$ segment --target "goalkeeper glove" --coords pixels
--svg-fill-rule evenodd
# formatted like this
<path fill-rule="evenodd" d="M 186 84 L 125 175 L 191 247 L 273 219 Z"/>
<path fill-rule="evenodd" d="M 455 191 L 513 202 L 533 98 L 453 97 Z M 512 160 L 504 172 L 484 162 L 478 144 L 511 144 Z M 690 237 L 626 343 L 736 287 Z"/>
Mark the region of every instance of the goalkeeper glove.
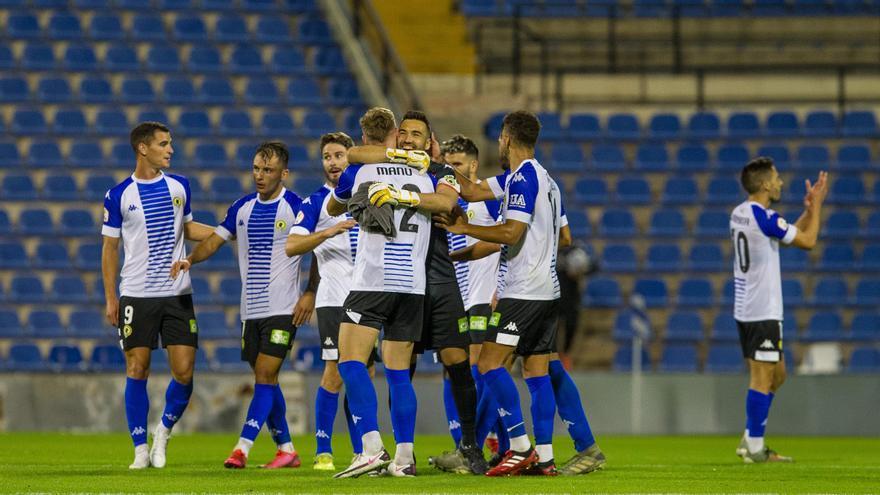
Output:
<path fill-rule="evenodd" d="M 416 169 L 423 175 L 427 172 L 431 162 L 431 158 L 427 152 L 419 150 L 406 150 L 391 148 L 386 148 L 386 156 L 391 163 L 400 163 Z"/>
<path fill-rule="evenodd" d="M 370 203 L 375 206 L 380 207 L 386 204 L 393 206 L 402 205 L 406 207 L 417 207 L 420 203 L 420 197 L 418 193 L 406 190 L 401 190 L 394 186 L 380 182 L 376 182 L 369 187 L 369 195 Z"/>

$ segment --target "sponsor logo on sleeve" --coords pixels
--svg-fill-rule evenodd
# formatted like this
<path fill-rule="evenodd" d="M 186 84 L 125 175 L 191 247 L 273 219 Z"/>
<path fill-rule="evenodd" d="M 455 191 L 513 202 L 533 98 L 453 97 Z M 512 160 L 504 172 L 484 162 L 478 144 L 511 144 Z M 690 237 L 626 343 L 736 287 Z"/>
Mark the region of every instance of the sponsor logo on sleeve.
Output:
<path fill-rule="evenodd" d="M 787 230 L 788 228 L 788 223 L 782 217 L 778 217 L 777 222 L 778 227 L 782 230 Z"/>
<path fill-rule="evenodd" d="M 509 200 L 508 207 L 518 207 L 523 208 L 527 205 L 524 196 L 521 194 L 511 194 Z"/>

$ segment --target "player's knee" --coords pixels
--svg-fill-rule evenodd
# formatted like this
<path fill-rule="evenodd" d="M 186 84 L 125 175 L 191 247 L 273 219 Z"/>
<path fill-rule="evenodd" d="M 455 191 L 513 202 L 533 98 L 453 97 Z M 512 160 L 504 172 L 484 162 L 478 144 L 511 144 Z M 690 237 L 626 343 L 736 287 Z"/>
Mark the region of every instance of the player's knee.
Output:
<path fill-rule="evenodd" d="M 780 388 L 787 379 L 787 372 L 784 366 L 779 366 L 774 374 L 773 383 L 771 389 L 774 392 Z"/>
<path fill-rule="evenodd" d="M 272 370 L 264 368 L 258 366 L 254 371 L 255 377 L 255 382 L 258 384 L 266 384 L 273 385 L 277 383 L 278 372 L 276 370 Z"/>
<path fill-rule="evenodd" d="M 186 385 L 192 382 L 193 376 L 193 370 L 191 366 L 190 368 L 186 369 L 176 370 L 172 370 L 172 378 L 179 383 Z"/>
<path fill-rule="evenodd" d="M 447 366 L 455 365 L 464 362 L 468 360 L 468 354 L 463 348 L 445 348 L 440 351 L 440 358 L 443 364 Z"/>
<path fill-rule="evenodd" d="M 320 386 L 326 390 L 333 393 L 337 393 L 341 390 L 343 383 L 342 379 L 338 372 L 331 372 L 325 371 L 322 377 Z"/>
<path fill-rule="evenodd" d="M 135 361 L 130 361 L 126 367 L 126 372 L 128 377 L 138 380 L 146 380 L 149 375 L 149 368 L 143 363 Z"/>

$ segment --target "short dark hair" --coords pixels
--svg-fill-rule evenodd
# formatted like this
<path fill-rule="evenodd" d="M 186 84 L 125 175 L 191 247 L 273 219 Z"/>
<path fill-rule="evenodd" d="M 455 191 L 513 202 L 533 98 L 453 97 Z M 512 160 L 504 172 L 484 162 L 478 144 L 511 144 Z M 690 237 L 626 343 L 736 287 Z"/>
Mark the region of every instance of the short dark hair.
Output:
<path fill-rule="evenodd" d="M 323 134 L 320 139 L 320 149 L 322 153 L 324 148 L 328 144 L 333 143 L 341 145 L 347 149 L 348 149 L 354 146 L 353 139 L 344 132 L 334 132 Z"/>
<path fill-rule="evenodd" d="M 146 121 L 139 124 L 130 131 L 130 143 L 134 152 L 137 153 L 139 143 L 151 144 L 155 131 L 170 132 L 170 129 L 165 125 L 161 123 L 153 121 Z"/>
<path fill-rule="evenodd" d="M 260 144 L 257 148 L 255 154 L 259 156 L 268 162 L 274 157 L 277 157 L 283 169 L 288 169 L 289 152 L 285 144 L 278 141 L 268 141 Z"/>
<path fill-rule="evenodd" d="M 456 134 L 441 144 L 441 151 L 443 154 L 458 153 L 463 153 L 468 156 L 478 158 L 479 154 L 478 148 L 472 139 L 460 134 Z"/>
<path fill-rule="evenodd" d="M 507 114 L 503 120 L 503 128 L 506 129 L 508 136 L 516 143 L 529 148 L 534 148 L 537 142 L 541 127 L 539 120 L 536 115 L 531 112 L 524 110 L 518 110 Z"/>
<path fill-rule="evenodd" d="M 742 169 L 741 176 L 741 183 L 743 187 L 749 194 L 753 194 L 759 191 L 763 183 L 768 179 L 774 165 L 772 158 L 762 156 L 753 159 Z"/>
<path fill-rule="evenodd" d="M 415 120 L 423 122 L 426 125 L 428 137 L 431 135 L 431 126 L 429 121 L 425 113 L 421 111 L 415 110 L 408 110 L 402 118 L 401 121 L 402 122 L 406 120 Z"/>
<path fill-rule="evenodd" d="M 394 114 L 391 110 L 383 107 L 374 107 L 370 109 L 360 118 L 359 123 L 362 131 L 367 140 L 375 143 L 384 141 L 397 125 Z"/>

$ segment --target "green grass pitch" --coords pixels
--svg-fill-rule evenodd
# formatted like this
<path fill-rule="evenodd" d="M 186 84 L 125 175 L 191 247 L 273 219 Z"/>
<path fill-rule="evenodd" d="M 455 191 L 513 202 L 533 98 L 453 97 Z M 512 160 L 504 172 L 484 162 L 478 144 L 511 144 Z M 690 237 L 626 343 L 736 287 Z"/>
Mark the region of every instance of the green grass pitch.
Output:
<path fill-rule="evenodd" d="M 791 465 L 745 465 L 733 454 L 738 438 L 702 436 L 676 437 L 600 437 L 600 444 L 610 459 L 606 470 L 580 477 L 519 477 L 503 479 L 444 474 L 427 465 L 427 456 L 449 448 L 452 440 L 444 436 L 420 436 L 415 440 L 419 472 L 415 479 L 368 478 L 333 480 L 328 473 L 311 470 L 314 441 L 310 436 L 294 439 L 303 460 L 302 468 L 267 471 L 256 468 L 271 457 L 274 449 L 266 434 L 260 437 L 250 456 L 251 465 L 245 470 L 226 470 L 221 465 L 236 440 L 236 435 L 199 434 L 175 436 L 170 443 L 167 468 L 132 472 L 127 469 L 132 453 L 129 438 L 123 434 L 94 435 L 32 434 L 0 434 L 0 493 L 168 493 L 508 493 L 512 494 L 583 493 L 877 493 L 880 489 L 880 439 L 780 437 L 771 439 L 770 445 L 797 460 Z M 334 438 L 338 468 L 350 461 L 350 448 L 344 435 Z M 567 437 L 556 438 L 556 456 L 560 463 L 574 452 Z"/>

